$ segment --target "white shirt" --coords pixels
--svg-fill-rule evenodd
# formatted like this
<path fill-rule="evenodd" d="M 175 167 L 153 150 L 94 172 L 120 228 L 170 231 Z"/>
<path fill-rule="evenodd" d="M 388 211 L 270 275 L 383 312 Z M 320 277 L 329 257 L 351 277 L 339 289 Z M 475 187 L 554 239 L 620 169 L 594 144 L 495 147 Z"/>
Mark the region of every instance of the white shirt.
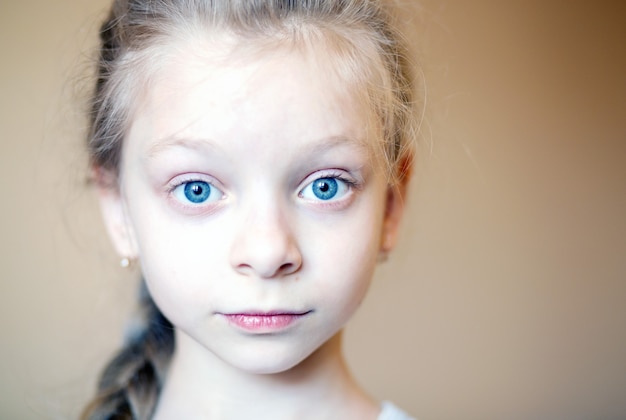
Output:
<path fill-rule="evenodd" d="M 378 420 L 415 420 L 414 418 L 409 416 L 409 415 L 398 408 L 390 402 L 386 401 L 382 403 L 382 408 L 381 412 L 378 417 Z"/>

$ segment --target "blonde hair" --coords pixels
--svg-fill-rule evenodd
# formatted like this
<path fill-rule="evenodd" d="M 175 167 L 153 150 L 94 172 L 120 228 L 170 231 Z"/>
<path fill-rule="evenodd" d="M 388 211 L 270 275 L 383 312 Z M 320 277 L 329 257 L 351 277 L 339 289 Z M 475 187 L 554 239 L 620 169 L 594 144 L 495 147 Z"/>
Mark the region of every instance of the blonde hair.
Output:
<path fill-rule="evenodd" d="M 93 97 L 88 145 L 91 167 L 112 176 L 104 178 L 115 180 L 119 173 L 122 145 L 139 97 L 147 90 L 169 49 L 164 47 L 177 40 L 183 41 L 203 33 L 225 31 L 247 40 L 266 41 L 281 43 L 310 43 L 323 42 L 334 56 L 333 64 L 344 79 L 354 81 L 365 88 L 364 99 L 374 112 L 380 131 L 380 150 L 388 170 L 390 185 L 403 186 L 409 175 L 413 157 L 413 145 L 416 135 L 412 79 L 405 50 L 390 22 L 390 18 L 379 1 L 371 0 L 114 0 L 111 11 L 100 31 L 101 44 L 96 85 Z M 151 418 L 173 348 L 173 329 L 144 291 L 142 302 L 147 315 L 146 329 L 130 339 L 128 345 L 109 364 L 100 382 L 98 394 L 82 415 L 86 419 L 131 418 L 136 419 Z"/>

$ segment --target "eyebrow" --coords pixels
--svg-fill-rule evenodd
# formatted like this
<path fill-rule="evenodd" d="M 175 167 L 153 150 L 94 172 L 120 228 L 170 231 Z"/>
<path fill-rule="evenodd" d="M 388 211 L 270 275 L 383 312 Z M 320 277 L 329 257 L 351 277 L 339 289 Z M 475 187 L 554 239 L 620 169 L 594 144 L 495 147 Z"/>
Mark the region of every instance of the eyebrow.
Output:
<path fill-rule="evenodd" d="M 366 149 L 366 142 L 361 140 L 354 139 L 354 138 L 342 135 L 337 136 L 331 136 L 323 138 L 308 145 L 304 151 L 305 153 L 314 154 L 319 153 L 323 153 L 331 150 L 337 147 L 344 146 L 348 146 L 355 149 L 364 150 Z"/>
<path fill-rule="evenodd" d="M 174 135 L 165 137 L 149 147 L 146 154 L 148 158 L 152 159 L 170 149 L 180 147 L 195 151 L 202 151 L 221 150 L 221 147 L 215 142 L 207 138 L 200 138 L 182 137 Z M 314 141 L 310 144 L 306 146 L 302 153 L 307 154 L 316 154 L 325 153 L 337 147 L 347 146 L 362 151 L 367 150 L 366 142 L 362 140 L 343 135 L 336 135 L 323 138 L 318 141 Z"/>
<path fill-rule="evenodd" d="M 171 135 L 157 141 L 149 147 L 146 154 L 148 158 L 154 158 L 160 154 L 170 149 L 179 147 L 197 151 L 216 150 L 220 148 L 217 143 L 209 139 L 203 139 L 187 137 L 182 137 L 175 135 Z"/>

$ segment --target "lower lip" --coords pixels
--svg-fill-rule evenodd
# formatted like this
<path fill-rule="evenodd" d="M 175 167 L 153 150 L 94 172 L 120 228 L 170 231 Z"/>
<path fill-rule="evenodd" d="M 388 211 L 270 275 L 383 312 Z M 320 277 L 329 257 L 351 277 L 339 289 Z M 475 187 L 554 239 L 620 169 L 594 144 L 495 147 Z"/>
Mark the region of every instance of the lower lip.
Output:
<path fill-rule="evenodd" d="M 233 325 L 245 331 L 260 333 L 268 333 L 281 331 L 292 325 L 308 313 L 304 313 L 302 314 L 224 314 L 225 318 Z"/>

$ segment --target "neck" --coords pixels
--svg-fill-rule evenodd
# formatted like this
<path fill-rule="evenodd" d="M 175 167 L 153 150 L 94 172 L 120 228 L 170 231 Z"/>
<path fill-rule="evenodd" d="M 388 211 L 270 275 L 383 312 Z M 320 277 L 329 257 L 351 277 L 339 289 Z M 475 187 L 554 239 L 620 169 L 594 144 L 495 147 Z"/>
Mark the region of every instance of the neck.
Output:
<path fill-rule="evenodd" d="M 161 419 L 177 417 L 195 419 L 239 419 L 243 418 L 272 419 L 376 418 L 379 410 L 376 403 L 361 390 L 351 376 L 344 360 L 341 345 L 341 332 L 336 335 L 298 365 L 286 371 L 273 374 L 259 374 L 244 372 L 220 360 L 187 336 L 177 332 L 176 349 L 154 419 Z"/>

